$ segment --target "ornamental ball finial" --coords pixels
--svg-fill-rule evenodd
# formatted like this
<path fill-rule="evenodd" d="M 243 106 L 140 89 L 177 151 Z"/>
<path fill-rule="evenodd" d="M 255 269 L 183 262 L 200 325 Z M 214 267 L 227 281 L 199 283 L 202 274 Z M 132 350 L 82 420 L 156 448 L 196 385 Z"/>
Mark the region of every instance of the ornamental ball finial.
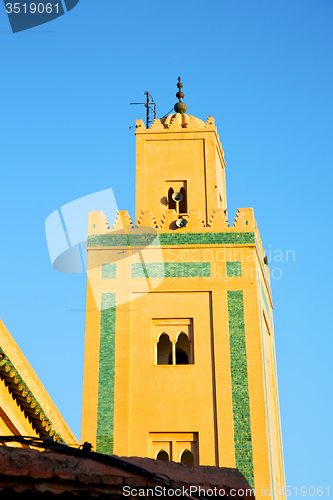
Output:
<path fill-rule="evenodd" d="M 184 94 L 181 89 L 182 89 L 183 85 L 181 82 L 181 78 L 179 76 L 178 78 L 178 82 L 177 86 L 179 90 L 176 94 L 176 96 L 179 100 L 180 101 L 176 103 L 174 107 L 175 112 L 178 113 L 182 114 L 186 113 L 187 109 L 187 108 L 186 104 L 182 102 L 183 97 L 184 99 Z"/>

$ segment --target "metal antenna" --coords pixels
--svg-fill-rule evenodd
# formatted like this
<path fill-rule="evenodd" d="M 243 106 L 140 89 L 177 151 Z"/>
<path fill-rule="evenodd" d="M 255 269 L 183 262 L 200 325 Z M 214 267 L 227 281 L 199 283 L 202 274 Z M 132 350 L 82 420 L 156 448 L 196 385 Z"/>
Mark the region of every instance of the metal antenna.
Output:
<path fill-rule="evenodd" d="M 148 129 L 151 124 L 153 123 L 154 119 L 156 119 L 156 104 L 154 101 L 152 96 L 146 91 L 144 94 L 146 95 L 146 102 L 138 103 L 130 103 L 130 105 L 144 105 L 146 108 L 146 128 Z M 153 118 L 152 119 L 151 114 L 153 114 Z"/>

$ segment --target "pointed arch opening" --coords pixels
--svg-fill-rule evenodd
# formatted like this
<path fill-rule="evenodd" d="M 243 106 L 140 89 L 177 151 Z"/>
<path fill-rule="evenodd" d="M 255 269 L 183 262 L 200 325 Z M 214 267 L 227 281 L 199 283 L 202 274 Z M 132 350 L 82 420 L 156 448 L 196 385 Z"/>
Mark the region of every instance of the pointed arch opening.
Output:
<path fill-rule="evenodd" d="M 172 344 L 168 335 L 164 333 L 159 337 L 159 340 L 157 346 L 157 364 L 159 365 L 163 365 L 172 364 Z M 170 361 L 171 358 L 171 363 Z"/>
<path fill-rule="evenodd" d="M 176 209 L 176 202 L 173 200 L 172 195 L 174 194 L 174 190 L 171 186 L 168 191 L 168 208 L 171 209 Z"/>
<path fill-rule="evenodd" d="M 188 336 L 183 332 L 181 332 L 178 337 L 178 339 L 176 345 L 176 363 L 177 365 L 184 364 L 189 364 L 190 362 L 190 353 L 191 355 L 190 342 Z"/>
<path fill-rule="evenodd" d="M 180 190 L 181 196 L 182 194 L 182 199 L 179 203 L 179 213 L 187 213 L 187 198 L 186 191 L 184 187 L 183 186 Z"/>
<path fill-rule="evenodd" d="M 180 462 L 192 467 L 194 466 L 194 456 L 192 452 L 187 449 L 186 449 L 181 453 Z"/>
<path fill-rule="evenodd" d="M 165 462 L 169 461 L 169 454 L 164 450 L 160 450 L 156 455 L 155 459 L 158 460 L 164 461 Z"/>

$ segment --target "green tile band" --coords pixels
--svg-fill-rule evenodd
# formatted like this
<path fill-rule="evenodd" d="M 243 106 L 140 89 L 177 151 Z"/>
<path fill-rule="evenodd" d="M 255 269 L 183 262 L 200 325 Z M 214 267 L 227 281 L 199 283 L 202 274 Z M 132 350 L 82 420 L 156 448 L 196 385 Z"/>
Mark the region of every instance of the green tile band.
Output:
<path fill-rule="evenodd" d="M 117 264 L 115 263 L 103 263 L 102 266 L 102 279 L 115 279 L 117 276 Z"/>
<path fill-rule="evenodd" d="M 159 263 L 149 263 L 145 264 L 137 263 L 132 263 L 131 272 L 132 278 L 184 278 L 211 277 L 211 262 L 177 262 L 179 263 L 171 262 Z"/>
<path fill-rule="evenodd" d="M 115 360 L 115 338 L 116 316 L 116 293 L 102 293 L 101 304 L 100 337 L 99 370 L 98 399 L 97 427 L 96 446 L 96 451 L 105 454 L 113 454 L 114 407 Z"/>
<path fill-rule="evenodd" d="M 240 277 L 242 276 L 241 263 L 240 261 L 227 261 L 226 264 L 226 271 L 227 277 Z"/>
<path fill-rule="evenodd" d="M 236 466 L 244 475 L 253 489 L 254 487 L 253 458 L 249 398 L 247 367 L 247 361 L 245 335 L 243 295 L 243 290 L 235 290 L 231 291 L 227 291 L 228 303 L 229 330 L 230 342 L 232 394 L 234 428 L 234 440 L 235 448 Z"/>
<path fill-rule="evenodd" d="M 158 245 L 162 246 L 181 245 L 206 244 L 244 244 L 255 243 L 255 237 L 254 232 L 242 232 L 196 233 L 174 232 L 172 233 L 159 233 L 133 234 L 117 233 L 88 235 L 88 239 L 87 244 L 88 248 L 100 247 L 129 246 L 139 246 Z"/>

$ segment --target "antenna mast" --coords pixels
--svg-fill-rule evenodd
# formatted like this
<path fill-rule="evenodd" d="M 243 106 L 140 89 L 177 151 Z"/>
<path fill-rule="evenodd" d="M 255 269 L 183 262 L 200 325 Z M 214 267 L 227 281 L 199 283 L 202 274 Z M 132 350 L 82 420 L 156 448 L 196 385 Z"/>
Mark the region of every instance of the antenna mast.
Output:
<path fill-rule="evenodd" d="M 148 129 L 153 122 L 156 117 L 156 102 L 155 104 L 153 97 L 149 93 L 147 90 L 144 94 L 146 95 L 146 102 L 138 103 L 129 103 L 132 105 L 138 105 L 136 104 L 144 105 L 146 109 L 146 128 Z"/>

